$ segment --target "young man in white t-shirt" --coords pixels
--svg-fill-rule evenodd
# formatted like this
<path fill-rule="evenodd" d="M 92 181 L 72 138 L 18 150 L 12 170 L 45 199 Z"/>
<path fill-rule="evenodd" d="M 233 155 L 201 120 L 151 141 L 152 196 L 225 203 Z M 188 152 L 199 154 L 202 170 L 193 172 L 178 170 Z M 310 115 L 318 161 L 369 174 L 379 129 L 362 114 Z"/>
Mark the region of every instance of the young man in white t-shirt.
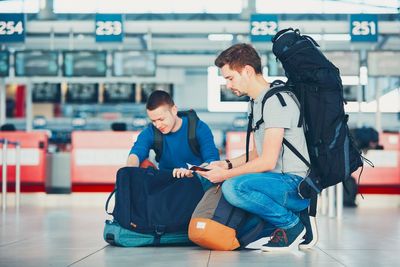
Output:
<path fill-rule="evenodd" d="M 280 93 L 286 103 L 285 107 L 275 94 L 266 101 L 263 111 L 261 102 L 266 92 L 271 89 L 271 85 L 263 78 L 260 57 L 254 48 L 247 44 L 236 44 L 222 52 L 215 61 L 215 65 L 219 67 L 229 89 L 238 96 L 247 95 L 254 101 L 253 112 L 254 117 L 253 128 L 262 115 L 264 121 L 253 135 L 255 147 L 249 152 L 249 161 L 246 163 L 246 155 L 224 161 L 217 161 L 210 164 L 211 171 L 198 173 L 214 183 L 224 181 L 222 188 L 225 198 L 233 205 L 258 215 L 276 228 L 270 241 L 260 248 L 264 251 L 278 251 L 297 246 L 304 236 L 306 231 L 305 227 L 299 217 L 301 211 L 307 211 L 309 200 L 301 198 L 298 193 L 298 185 L 307 174 L 309 168 L 289 149 L 283 145 L 283 137 L 288 141 L 309 161 L 305 136 L 302 128 L 297 127 L 300 113 L 295 97 L 285 92 Z"/>

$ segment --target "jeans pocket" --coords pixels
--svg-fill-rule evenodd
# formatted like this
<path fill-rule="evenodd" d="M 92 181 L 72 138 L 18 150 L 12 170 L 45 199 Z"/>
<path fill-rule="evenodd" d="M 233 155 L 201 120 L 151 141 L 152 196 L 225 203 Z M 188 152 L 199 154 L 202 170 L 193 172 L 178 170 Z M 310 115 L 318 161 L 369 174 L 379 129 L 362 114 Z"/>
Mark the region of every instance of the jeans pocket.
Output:
<path fill-rule="evenodd" d="M 288 184 L 290 184 L 291 188 L 297 192 L 299 184 L 300 184 L 303 179 L 302 177 L 292 174 L 286 174 L 287 178 Z"/>

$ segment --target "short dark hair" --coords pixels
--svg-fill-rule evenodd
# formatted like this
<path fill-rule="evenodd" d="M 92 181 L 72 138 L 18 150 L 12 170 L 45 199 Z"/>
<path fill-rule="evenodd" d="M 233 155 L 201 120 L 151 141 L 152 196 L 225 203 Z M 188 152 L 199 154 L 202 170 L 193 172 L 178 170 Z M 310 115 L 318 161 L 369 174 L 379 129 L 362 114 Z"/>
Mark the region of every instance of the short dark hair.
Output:
<path fill-rule="evenodd" d="M 247 65 L 252 66 L 257 74 L 262 74 L 261 59 L 254 47 L 249 44 L 243 43 L 239 43 L 241 44 L 236 44 L 223 51 L 215 60 L 215 65 L 220 68 L 227 64 L 228 64 L 230 68 L 234 70 L 239 71 Z"/>
<path fill-rule="evenodd" d="M 163 105 L 167 105 L 171 107 L 175 105 L 175 104 L 172 98 L 167 92 L 161 90 L 157 90 L 153 92 L 152 92 L 148 99 L 146 106 L 147 110 L 153 110 Z"/>

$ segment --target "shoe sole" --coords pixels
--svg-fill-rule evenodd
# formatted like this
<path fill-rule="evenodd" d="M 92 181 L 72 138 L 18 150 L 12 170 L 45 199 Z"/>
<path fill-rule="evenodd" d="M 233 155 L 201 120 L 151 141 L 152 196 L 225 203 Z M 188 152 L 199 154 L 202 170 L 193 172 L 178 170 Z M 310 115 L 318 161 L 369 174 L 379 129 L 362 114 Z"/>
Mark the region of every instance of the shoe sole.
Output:
<path fill-rule="evenodd" d="M 310 243 L 306 244 L 299 244 L 299 249 L 305 250 L 306 249 L 310 249 L 314 247 L 317 244 L 318 240 L 318 231 L 317 226 L 316 217 L 310 216 L 310 222 L 313 235 L 313 238 Z"/>
<path fill-rule="evenodd" d="M 304 228 L 303 230 L 298 236 L 292 243 L 292 244 L 286 247 L 272 247 L 262 246 L 261 249 L 262 251 L 267 252 L 282 251 L 286 251 L 290 250 L 294 247 L 298 246 L 299 242 L 303 239 L 304 234 L 306 233 L 306 229 Z"/>
<path fill-rule="evenodd" d="M 251 243 L 244 247 L 247 249 L 260 250 L 264 244 L 266 244 L 268 241 L 269 243 L 270 237 L 264 237 L 262 238 L 261 238 Z"/>

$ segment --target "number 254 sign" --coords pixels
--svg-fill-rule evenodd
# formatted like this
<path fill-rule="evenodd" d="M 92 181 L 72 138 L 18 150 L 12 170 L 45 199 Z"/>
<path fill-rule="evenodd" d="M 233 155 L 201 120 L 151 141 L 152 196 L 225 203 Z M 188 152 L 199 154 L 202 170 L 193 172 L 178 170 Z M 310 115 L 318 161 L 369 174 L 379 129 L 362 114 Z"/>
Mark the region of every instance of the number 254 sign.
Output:
<path fill-rule="evenodd" d="M 9 13 L 11 14 L 0 14 L 0 42 L 24 42 L 25 38 L 25 18 L 24 14 L 16 13 L 18 14 L 13 14 Z"/>
<path fill-rule="evenodd" d="M 369 14 L 355 14 L 351 15 L 350 22 L 350 26 L 351 42 L 377 42 L 378 38 L 378 22 L 377 15 Z"/>

